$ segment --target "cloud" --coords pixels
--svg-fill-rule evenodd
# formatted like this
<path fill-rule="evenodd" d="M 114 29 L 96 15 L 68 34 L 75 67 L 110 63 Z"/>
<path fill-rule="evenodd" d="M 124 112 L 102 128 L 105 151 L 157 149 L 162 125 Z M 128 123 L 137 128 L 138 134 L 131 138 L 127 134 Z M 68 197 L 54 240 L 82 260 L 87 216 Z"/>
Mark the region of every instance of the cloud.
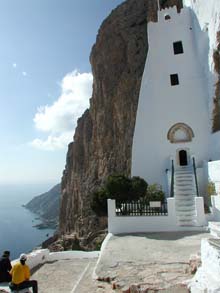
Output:
<path fill-rule="evenodd" d="M 72 139 L 77 120 L 89 106 L 89 100 L 91 96 L 92 92 L 92 84 L 93 78 L 91 73 L 80 73 L 76 70 L 75 70 L 64 77 L 60 85 L 61 87 L 61 94 L 57 100 L 51 105 L 45 105 L 38 108 L 34 118 L 35 127 L 39 130 L 43 132 L 49 133 L 47 139 L 43 140 L 38 138 L 33 140 L 31 144 L 33 147 L 44 150 L 56 150 L 65 148 Z"/>
<path fill-rule="evenodd" d="M 37 149 L 50 151 L 59 150 L 66 148 L 66 147 L 71 140 L 73 136 L 73 132 L 72 131 L 70 132 L 66 132 L 60 135 L 49 135 L 46 140 L 43 140 L 38 138 L 34 139 L 31 143 L 32 146 Z"/>
<path fill-rule="evenodd" d="M 16 65 L 18 64 L 14 63 L 12 64 L 13 68 L 16 68 L 18 66 Z"/>
<path fill-rule="evenodd" d="M 27 76 L 27 72 L 23 71 L 22 74 L 23 76 Z"/>

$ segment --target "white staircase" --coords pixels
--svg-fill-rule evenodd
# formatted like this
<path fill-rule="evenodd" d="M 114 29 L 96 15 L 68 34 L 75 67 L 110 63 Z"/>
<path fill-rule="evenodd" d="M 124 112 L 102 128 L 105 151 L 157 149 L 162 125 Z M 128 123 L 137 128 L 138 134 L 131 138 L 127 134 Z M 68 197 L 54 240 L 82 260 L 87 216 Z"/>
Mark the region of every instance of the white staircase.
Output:
<path fill-rule="evenodd" d="M 196 188 L 195 179 L 192 167 L 190 166 L 182 166 L 177 169 L 175 169 L 174 176 L 174 191 L 175 203 L 177 222 L 179 226 L 196 226 L 196 209 L 195 202 L 196 192 Z"/>

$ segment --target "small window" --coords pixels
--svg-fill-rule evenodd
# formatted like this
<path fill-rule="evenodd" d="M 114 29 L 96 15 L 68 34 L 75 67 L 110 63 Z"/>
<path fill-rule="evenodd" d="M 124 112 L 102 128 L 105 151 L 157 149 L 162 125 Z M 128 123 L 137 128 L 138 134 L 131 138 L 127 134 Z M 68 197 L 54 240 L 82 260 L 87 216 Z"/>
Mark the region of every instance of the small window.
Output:
<path fill-rule="evenodd" d="M 171 19 L 170 15 L 166 14 L 164 16 L 165 20 L 170 20 Z"/>
<path fill-rule="evenodd" d="M 174 52 L 175 56 L 177 54 L 183 54 L 183 48 L 182 41 L 177 41 L 179 42 L 174 42 L 173 45 Z"/>
<path fill-rule="evenodd" d="M 171 85 L 174 86 L 179 84 L 179 81 L 178 74 L 171 74 L 170 77 Z"/>

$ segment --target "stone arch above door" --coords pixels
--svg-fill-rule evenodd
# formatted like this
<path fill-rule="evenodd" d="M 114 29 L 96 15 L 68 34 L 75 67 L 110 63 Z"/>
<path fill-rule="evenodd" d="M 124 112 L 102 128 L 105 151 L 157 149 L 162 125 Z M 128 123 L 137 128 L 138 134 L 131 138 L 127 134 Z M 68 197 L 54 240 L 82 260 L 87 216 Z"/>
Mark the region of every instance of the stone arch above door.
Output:
<path fill-rule="evenodd" d="M 183 123 L 176 123 L 170 128 L 167 135 L 167 139 L 172 143 L 177 143 L 190 142 L 194 136 L 193 130 L 187 124 Z"/>

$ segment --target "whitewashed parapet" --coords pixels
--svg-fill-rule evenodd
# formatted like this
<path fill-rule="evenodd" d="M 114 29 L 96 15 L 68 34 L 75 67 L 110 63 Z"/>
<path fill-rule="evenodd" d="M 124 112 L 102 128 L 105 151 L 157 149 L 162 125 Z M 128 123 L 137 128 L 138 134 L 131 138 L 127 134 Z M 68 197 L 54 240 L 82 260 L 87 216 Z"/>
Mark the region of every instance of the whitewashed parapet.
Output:
<path fill-rule="evenodd" d="M 197 216 L 196 214 L 197 225 L 203 226 L 207 226 L 207 224 L 208 224 L 205 216 L 204 205 L 204 201 L 203 197 L 197 197 L 195 198 L 196 204 L 196 212 Z"/>
<path fill-rule="evenodd" d="M 190 292 L 193 293 L 215 293 L 220 292 L 220 277 L 219 279 L 220 273 L 220 250 L 214 246 L 209 243 L 208 239 L 202 239 L 201 246 L 201 257 L 202 265 L 198 270 L 196 274 L 189 284 Z"/>
<path fill-rule="evenodd" d="M 177 223 L 175 207 L 175 198 L 168 198 L 167 203 L 168 215 L 164 216 L 116 216 L 116 205 L 115 200 L 108 199 L 108 232 L 114 234 L 128 233 L 147 232 L 155 232 L 178 231 L 193 231 L 204 230 L 204 225 L 206 225 L 206 219 L 204 214 L 204 210 L 203 197 L 199 198 L 196 198 L 197 216 L 197 226 L 191 227 L 185 226 L 178 226 Z"/>
<path fill-rule="evenodd" d="M 220 196 L 218 195 L 216 196 L 211 196 L 212 209 L 212 213 L 213 211 L 215 221 L 220 221 Z"/>
<path fill-rule="evenodd" d="M 68 259 L 75 259 L 92 258 L 97 258 L 99 255 L 100 251 L 88 251 L 90 252 L 84 251 L 63 251 L 61 252 L 56 252 L 50 253 L 48 257 L 48 261 L 52 261 Z"/>
<path fill-rule="evenodd" d="M 56 252 L 52 252 L 50 253 L 48 249 L 39 249 L 27 254 L 27 263 L 31 269 L 47 262 L 54 261 L 70 259 L 75 259 L 92 258 L 96 258 L 98 257 L 100 252 L 98 251 L 92 251 L 88 252 L 84 251 L 70 251 Z M 20 260 L 16 259 L 12 261 L 12 265 L 13 265 Z"/>
<path fill-rule="evenodd" d="M 40 250 L 35 250 L 28 254 L 27 255 L 27 262 L 26 262 L 30 268 L 31 269 L 41 264 L 44 264 L 47 260 L 48 262 L 49 254 L 49 250 L 47 249 L 38 249 Z M 20 260 L 18 259 L 16 259 L 12 261 L 12 265 L 13 265 Z"/>

